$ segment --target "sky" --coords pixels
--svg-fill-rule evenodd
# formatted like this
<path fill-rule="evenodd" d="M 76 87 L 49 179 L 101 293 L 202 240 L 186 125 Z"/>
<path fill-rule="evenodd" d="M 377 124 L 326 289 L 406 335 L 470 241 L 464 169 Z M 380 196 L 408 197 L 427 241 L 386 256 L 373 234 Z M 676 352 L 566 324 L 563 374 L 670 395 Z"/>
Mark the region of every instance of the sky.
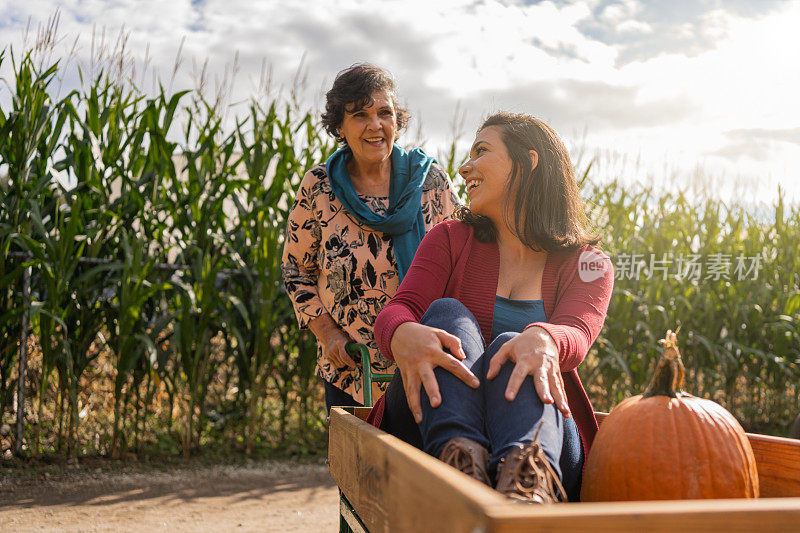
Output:
<path fill-rule="evenodd" d="M 271 75 L 271 91 L 288 91 L 302 68 L 300 97 L 306 105 L 321 108 L 325 92 L 340 69 L 365 60 L 390 70 L 397 81 L 399 97 L 415 117 L 403 139 L 419 143 L 436 156 L 458 131 L 460 152 L 465 153 L 483 117 L 499 109 L 530 113 L 548 122 L 563 137 L 579 170 L 591 161 L 594 180 L 617 178 L 700 195 L 711 194 L 730 202 L 771 204 L 782 187 L 786 200 L 800 204 L 800 1 L 744 0 L 589 0 L 581 1 L 341 0 L 263 1 L 247 0 L 26 0 L 0 0 L 0 44 L 20 47 L 26 27 L 33 31 L 59 9 L 60 49 L 78 64 L 88 65 L 104 36 L 107 49 L 112 49 L 121 31 L 126 37 L 126 50 L 141 75 L 146 57 L 147 71 L 169 81 L 180 49 L 180 67 L 172 83 L 175 88 L 193 87 L 205 60 L 210 86 L 233 71 L 232 101 L 243 101 L 259 91 L 265 64 Z M 66 87 L 77 83 L 76 76 L 63 80 Z"/>

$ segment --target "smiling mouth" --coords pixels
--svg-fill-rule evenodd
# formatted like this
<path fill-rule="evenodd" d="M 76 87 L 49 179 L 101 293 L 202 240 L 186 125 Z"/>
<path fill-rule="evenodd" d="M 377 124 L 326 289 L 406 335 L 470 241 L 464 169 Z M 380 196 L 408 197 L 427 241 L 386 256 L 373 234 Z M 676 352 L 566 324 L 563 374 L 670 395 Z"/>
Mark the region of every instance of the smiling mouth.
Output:
<path fill-rule="evenodd" d="M 374 138 L 365 138 L 364 141 L 368 144 L 374 146 L 379 146 L 385 142 L 384 138 L 376 137 Z"/>
<path fill-rule="evenodd" d="M 468 194 L 482 183 L 482 180 L 474 179 L 470 179 L 466 184 L 466 190 L 467 194 Z"/>

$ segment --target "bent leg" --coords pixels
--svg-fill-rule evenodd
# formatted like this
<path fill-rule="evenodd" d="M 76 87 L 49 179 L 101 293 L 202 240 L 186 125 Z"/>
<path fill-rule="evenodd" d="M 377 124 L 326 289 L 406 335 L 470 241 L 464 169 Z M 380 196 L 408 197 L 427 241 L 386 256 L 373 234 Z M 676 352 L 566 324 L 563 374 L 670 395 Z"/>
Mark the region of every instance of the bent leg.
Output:
<path fill-rule="evenodd" d="M 437 458 L 449 440 L 455 437 L 466 437 L 487 448 L 489 444 L 484 432 L 484 414 L 483 393 L 481 387 L 474 389 L 445 369 L 437 368 L 434 371 L 440 391 L 441 403 L 436 409 L 432 407 L 424 387 L 421 391 L 421 402 L 423 419 L 419 426 L 423 442 L 423 450 Z M 444 298 L 433 302 L 420 321 L 423 324 L 444 330 L 460 338 L 462 343 L 462 348 L 467 357 L 463 362 L 479 379 L 482 371 L 481 356 L 484 350 L 483 340 L 477 319 L 461 302 L 450 298 Z"/>
<path fill-rule="evenodd" d="M 381 423 L 381 428 L 404 441 L 420 449 L 423 449 L 422 437 L 418 426 L 409 408 L 400 371 L 396 370 L 394 375 L 385 392 L 385 400 L 384 414 Z"/>
<path fill-rule="evenodd" d="M 492 380 L 485 380 L 486 410 L 486 428 L 492 448 L 492 458 L 489 464 L 489 473 L 493 476 L 501 459 L 518 445 L 532 442 L 538 431 L 538 439 L 549 461 L 561 479 L 562 475 L 560 465 L 560 459 L 563 445 L 564 421 L 563 417 L 553 404 L 544 404 L 535 389 L 531 376 L 525 378 L 514 400 L 509 402 L 505 397 L 506 388 L 515 364 L 509 360 L 502 366 L 498 375 Z M 488 371 L 489 363 L 502 344 L 515 337 L 518 333 L 507 332 L 497 336 L 487 349 L 483 359 L 484 366 L 483 375 Z"/>
<path fill-rule="evenodd" d="M 576 502 L 580 501 L 580 493 L 581 487 L 583 466 L 585 458 L 579 432 L 576 424 L 572 418 L 564 419 L 564 434 L 562 450 L 560 461 L 560 466 L 562 474 L 562 482 L 568 498 L 570 502 Z"/>

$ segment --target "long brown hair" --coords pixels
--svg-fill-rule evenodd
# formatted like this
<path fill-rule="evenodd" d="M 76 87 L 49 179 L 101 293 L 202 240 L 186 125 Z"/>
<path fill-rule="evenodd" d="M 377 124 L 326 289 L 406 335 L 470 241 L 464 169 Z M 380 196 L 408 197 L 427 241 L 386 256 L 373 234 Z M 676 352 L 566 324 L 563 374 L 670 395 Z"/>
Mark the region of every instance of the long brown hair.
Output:
<path fill-rule="evenodd" d="M 507 185 L 506 217 L 514 234 L 525 244 L 534 250 L 557 251 L 577 249 L 588 244 L 596 245 L 601 239 L 587 230 L 588 223 L 570 159 L 565 146 L 553 129 L 540 120 L 526 114 L 499 112 L 485 119 L 478 132 L 490 126 L 498 126 L 512 163 L 512 169 Z M 456 211 L 456 218 L 474 227 L 476 238 L 485 242 L 495 241 L 498 233 L 493 222 L 486 217 L 473 213 L 465 206 Z M 539 164 L 533 170 L 529 150 L 537 151 Z"/>

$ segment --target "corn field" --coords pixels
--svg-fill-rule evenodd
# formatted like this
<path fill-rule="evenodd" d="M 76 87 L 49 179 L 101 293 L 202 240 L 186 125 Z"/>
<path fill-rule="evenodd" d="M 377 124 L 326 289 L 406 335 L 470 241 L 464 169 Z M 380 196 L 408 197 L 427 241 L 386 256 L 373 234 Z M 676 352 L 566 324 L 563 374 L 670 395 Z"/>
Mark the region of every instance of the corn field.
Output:
<path fill-rule="evenodd" d="M 224 120 L 230 109 L 217 100 L 209 101 L 200 90 L 172 91 L 163 87 L 151 97 L 105 70 L 83 80 L 81 89 L 56 97 L 59 64 L 37 61 L 31 52 L 17 59 L 7 50 L 0 62 L 12 62 L 13 79 L 6 80 L 11 102 L 0 110 L 0 420 L 4 451 L 14 444 L 11 426 L 17 422 L 20 356 L 26 353 L 28 373 L 22 387 L 26 401 L 23 453 L 68 455 L 191 454 L 208 447 L 254 453 L 284 448 L 293 453 L 315 453 L 326 445 L 321 387 L 314 375 L 316 343 L 308 331 L 299 331 L 281 282 L 280 261 L 286 217 L 302 173 L 327 158 L 336 147 L 321 131 L 317 115 L 290 100 L 252 101 L 239 107 L 233 128 Z M 619 270 L 607 324 L 580 372 L 596 408 L 606 409 L 645 387 L 664 331 L 679 326 L 690 392 L 715 399 L 731 410 L 748 429 L 782 434 L 800 408 L 800 258 L 800 210 L 777 203 L 768 221 L 715 200 L 691 201 L 683 194 L 631 188 L 593 175 L 588 167 L 582 174 L 589 215 Z M 760 256 L 758 276 L 684 279 L 652 269 L 651 255 Z M 441 163 L 452 172 L 458 164 L 454 141 Z M 639 274 L 620 269 L 619 257 L 629 257 Z"/>
<path fill-rule="evenodd" d="M 266 441 L 283 442 L 292 434 L 304 445 L 318 444 L 324 426 L 314 379 L 315 345 L 309 333 L 297 331 L 291 305 L 282 292 L 280 265 L 284 222 L 302 173 L 330 154 L 335 146 L 321 137 L 313 115 L 291 104 L 251 102 L 233 128 L 225 129 L 222 104 L 207 101 L 200 91 L 166 92 L 149 98 L 105 72 L 58 100 L 53 95 L 58 65 L 43 67 L 29 54 L 13 64 L 12 105 L 0 114 L 0 157 L 4 166 L 0 236 L 3 258 L 0 274 L 0 410 L 4 422 L 10 413 L 18 380 L 17 363 L 23 311 L 28 311 L 31 322 L 30 420 L 26 420 L 32 454 L 54 449 L 68 454 L 89 451 L 117 456 L 155 443 L 167 451 L 179 448 L 187 455 L 208 439 L 238 444 L 249 452 Z M 95 439 L 87 443 L 79 426 L 93 418 Z M 25 269 L 30 272 L 30 298 L 21 297 Z M 178 113 L 187 118 L 181 125 L 175 120 Z"/>
<path fill-rule="evenodd" d="M 654 368 L 654 361 L 660 350 L 658 343 L 667 329 L 681 328 L 678 336 L 687 372 L 686 391 L 715 400 L 732 412 L 748 430 L 781 435 L 788 434 L 791 423 L 800 412 L 800 261 L 795 250 L 800 250 L 800 208 L 787 208 L 780 196 L 768 214 L 754 214 L 737 205 L 726 205 L 717 199 L 690 200 L 685 192 L 665 192 L 647 188 L 632 189 L 614 181 L 584 188 L 585 196 L 590 199 L 589 218 L 598 221 L 605 248 L 616 266 L 614 294 L 606 324 L 584 368 L 582 378 L 595 388 L 591 396 L 596 408 L 608 410 L 626 396 L 643 391 Z"/>

